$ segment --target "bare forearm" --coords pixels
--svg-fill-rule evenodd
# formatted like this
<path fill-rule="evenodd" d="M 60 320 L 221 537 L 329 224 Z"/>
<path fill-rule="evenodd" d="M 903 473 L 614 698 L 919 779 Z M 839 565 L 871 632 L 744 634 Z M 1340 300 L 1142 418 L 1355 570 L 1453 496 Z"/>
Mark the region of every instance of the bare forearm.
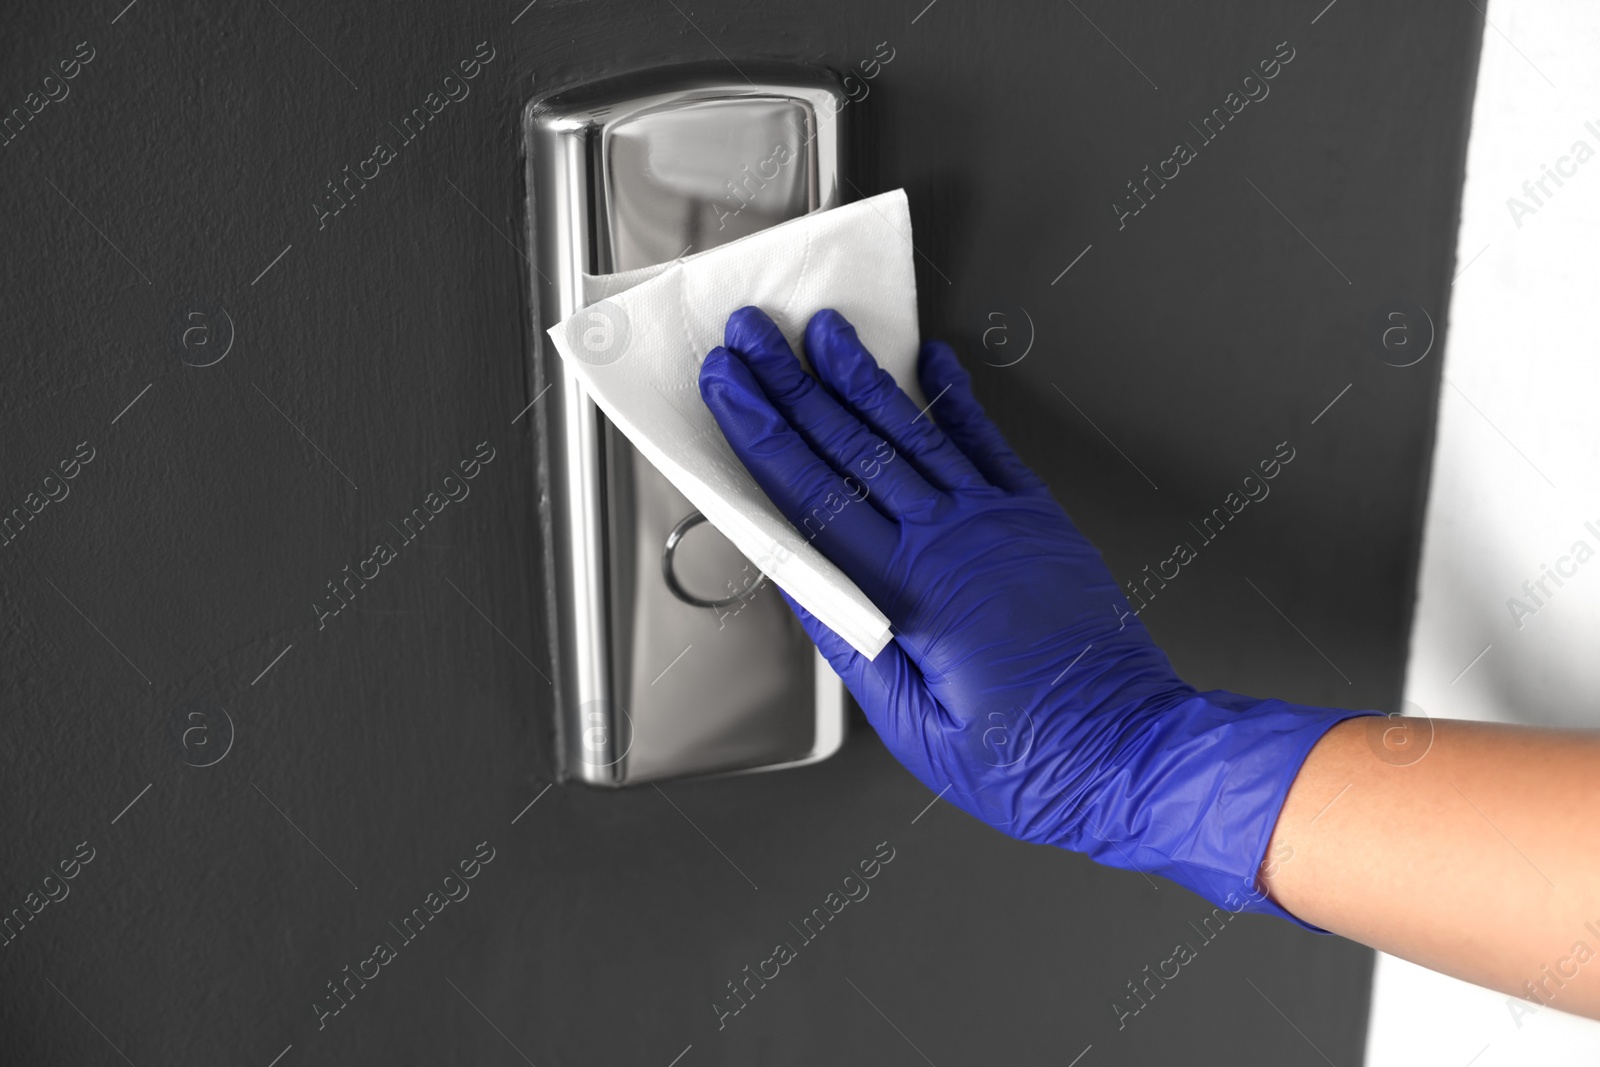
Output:
<path fill-rule="evenodd" d="M 1267 854 L 1261 882 L 1279 904 L 1305 921 L 1446 974 L 1572 1012 L 1600 1018 L 1600 750 L 1600 734 L 1440 720 L 1374 718 L 1341 722 L 1314 748 L 1289 793 Z"/>

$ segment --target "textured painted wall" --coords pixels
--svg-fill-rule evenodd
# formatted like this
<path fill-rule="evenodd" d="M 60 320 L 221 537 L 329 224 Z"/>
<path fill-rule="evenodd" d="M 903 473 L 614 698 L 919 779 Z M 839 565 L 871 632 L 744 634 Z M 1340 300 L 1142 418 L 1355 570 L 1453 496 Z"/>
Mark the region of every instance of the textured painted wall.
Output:
<path fill-rule="evenodd" d="M 1283 441 L 1296 458 L 1143 612 L 1191 682 L 1321 702 L 1394 707 L 1400 688 L 1439 365 L 1385 366 L 1365 336 L 1373 309 L 1404 297 L 1443 317 L 1480 20 L 1471 5 L 1086 5 L 858 2 L 433 4 L 172 3 L 13 5 L 3 38 L 4 324 L 0 576 L 0 806 L 6 825 L 0 908 L 21 909 L 0 949 L 0 1059 L 8 1064 L 317 1063 L 973 1063 L 1307 1062 L 1360 1059 L 1370 954 L 1269 920 L 1239 916 L 1208 940 L 1194 929 L 1210 909 L 1174 887 L 1008 841 L 928 796 L 859 725 L 841 756 L 803 771 L 604 794 L 549 784 L 550 707 L 545 652 L 524 364 L 528 343 L 517 116 L 534 89 L 669 60 L 778 56 L 849 68 L 892 48 L 855 110 L 859 191 L 907 187 L 917 227 L 923 326 L 969 346 L 982 396 L 1125 579 L 1156 566 Z M 885 854 L 871 887 L 721 1030 L 712 1006 L 857 864 Z M 1127 988 L 1183 940 L 1197 955 L 1139 1011 Z M 327 588 L 349 568 L 375 573 L 335 615 Z M 1178 173 L 1146 203 L 1126 196 L 1146 165 Z M 1243 78 L 1284 52 L 1264 97 Z"/>

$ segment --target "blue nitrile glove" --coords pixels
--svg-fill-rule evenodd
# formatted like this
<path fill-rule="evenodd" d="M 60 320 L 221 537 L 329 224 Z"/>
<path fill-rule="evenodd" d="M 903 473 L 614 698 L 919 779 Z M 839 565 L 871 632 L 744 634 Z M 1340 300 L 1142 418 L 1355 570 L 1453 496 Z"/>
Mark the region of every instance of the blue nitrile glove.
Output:
<path fill-rule="evenodd" d="M 1219 691 L 1200 693 L 1180 679 L 1125 600 L 1099 554 L 984 415 L 951 348 L 938 342 L 922 346 L 920 384 L 933 403 L 924 414 L 862 346 L 849 322 L 827 309 L 810 319 L 804 344 L 817 378 L 807 374 L 767 315 L 749 306 L 729 317 L 723 347 L 709 353 L 700 372 L 700 390 L 731 446 L 770 498 L 889 618 L 896 639 L 869 661 L 799 606 L 789 602 L 893 754 L 926 786 L 983 821 L 1019 839 L 1077 850 L 1106 865 L 1163 875 L 1223 907 L 1291 916 L 1257 889 L 1257 873 L 1288 790 L 1312 746 L 1338 721 L 1368 712 L 1302 706 Z"/>

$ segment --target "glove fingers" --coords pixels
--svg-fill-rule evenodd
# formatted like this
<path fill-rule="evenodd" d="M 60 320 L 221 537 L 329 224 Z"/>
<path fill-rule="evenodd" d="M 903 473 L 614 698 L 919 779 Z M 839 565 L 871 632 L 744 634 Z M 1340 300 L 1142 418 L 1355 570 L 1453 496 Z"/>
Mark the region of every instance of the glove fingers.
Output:
<path fill-rule="evenodd" d="M 823 309 L 810 318 L 805 334 L 805 349 L 818 375 L 853 413 L 910 460 L 932 484 L 947 490 L 982 488 L 986 480 L 961 451 L 949 439 L 929 412 L 921 411 L 863 345 L 851 323 L 834 309 Z M 935 401 L 939 398 L 930 391 L 927 395 Z"/>
<path fill-rule="evenodd" d="M 908 463 L 893 463 L 894 450 L 854 414 L 842 406 L 804 369 L 778 327 L 758 308 L 745 306 L 729 317 L 725 333 L 725 346 L 744 361 L 770 402 L 820 457 L 864 488 L 869 499 L 891 519 L 934 501 L 935 492 Z"/>
<path fill-rule="evenodd" d="M 699 378 L 700 392 L 737 457 L 785 517 L 825 555 L 855 581 L 867 581 L 883 567 L 882 561 L 892 552 L 897 536 L 893 522 L 865 503 L 865 490 L 858 484 L 852 485 L 817 455 L 768 400 L 746 364 L 723 348 L 716 348 L 703 361 Z"/>
<path fill-rule="evenodd" d="M 960 364 L 953 350 L 942 342 L 928 342 L 922 346 L 919 361 L 919 380 L 925 393 L 931 396 L 944 392 L 934 411 L 947 434 L 993 486 L 1012 492 L 1022 492 L 1045 488 L 1043 482 L 1018 458 L 972 394 L 970 376 Z"/>
<path fill-rule="evenodd" d="M 786 593 L 779 590 L 811 639 L 843 681 L 884 743 L 904 762 L 906 753 L 921 752 L 924 727 L 919 707 L 933 709 L 937 705 L 927 696 L 919 671 L 893 641 L 874 660 L 868 660 Z"/>

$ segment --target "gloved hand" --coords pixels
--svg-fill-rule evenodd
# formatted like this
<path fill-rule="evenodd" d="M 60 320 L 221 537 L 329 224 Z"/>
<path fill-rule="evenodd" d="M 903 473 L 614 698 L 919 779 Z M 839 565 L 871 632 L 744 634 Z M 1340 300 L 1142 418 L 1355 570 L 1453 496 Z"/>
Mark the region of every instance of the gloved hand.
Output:
<path fill-rule="evenodd" d="M 896 639 L 869 661 L 792 600 L 790 604 L 890 750 L 926 786 L 990 825 L 1022 840 L 1080 851 L 1106 865 L 1164 875 L 1222 907 L 1291 916 L 1257 889 L 1256 876 L 1287 792 L 1309 750 L 1337 721 L 1367 712 L 1301 706 L 1218 691 L 1200 693 L 1180 679 L 1125 600 L 1099 554 L 984 415 L 951 348 L 937 341 L 922 346 L 919 383 L 932 402 L 925 414 L 876 363 L 842 315 L 826 309 L 810 319 L 803 343 L 817 378 L 807 374 L 770 318 L 749 306 L 729 317 L 723 346 L 707 355 L 699 375 L 702 395 L 735 452 L 771 499 L 888 616 Z"/>

